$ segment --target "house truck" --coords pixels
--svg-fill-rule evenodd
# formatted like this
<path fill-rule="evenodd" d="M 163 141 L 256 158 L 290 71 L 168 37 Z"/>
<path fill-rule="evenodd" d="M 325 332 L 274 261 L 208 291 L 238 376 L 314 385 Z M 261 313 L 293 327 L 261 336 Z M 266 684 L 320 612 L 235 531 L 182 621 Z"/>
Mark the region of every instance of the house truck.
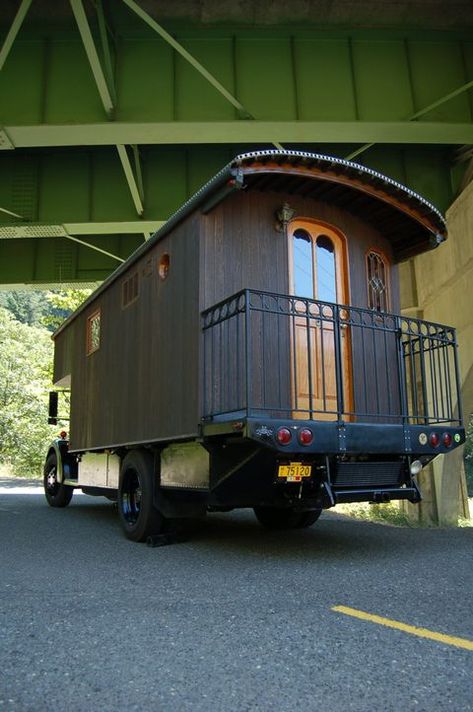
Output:
<path fill-rule="evenodd" d="M 421 501 L 418 475 L 437 454 L 447 454 L 464 442 L 455 329 L 400 314 L 398 263 L 436 247 L 447 238 L 444 219 L 431 203 L 398 182 L 364 166 L 336 158 L 303 152 L 270 150 L 239 155 L 211 179 L 97 288 L 55 333 L 54 382 L 56 389 L 70 389 L 70 434 L 51 443 L 44 468 L 45 497 L 52 507 L 68 506 L 75 489 L 116 500 L 125 536 L 139 542 L 167 531 L 174 520 L 240 508 L 252 508 L 262 526 L 279 529 L 309 527 L 324 510 L 342 502 Z M 50 423 L 57 419 L 57 393 L 50 400 Z"/>

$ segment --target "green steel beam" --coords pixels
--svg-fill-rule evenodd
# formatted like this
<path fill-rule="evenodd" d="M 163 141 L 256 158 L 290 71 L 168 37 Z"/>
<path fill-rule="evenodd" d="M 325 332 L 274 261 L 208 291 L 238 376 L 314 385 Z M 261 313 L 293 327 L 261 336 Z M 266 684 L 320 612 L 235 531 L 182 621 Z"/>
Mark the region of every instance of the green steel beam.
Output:
<path fill-rule="evenodd" d="M 140 123 L 118 122 L 69 125 L 55 125 L 5 126 L 12 144 L 17 148 L 89 145 L 93 146 L 145 144 L 264 144 L 276 142 L 290 143 L 356 143 L 459 144 L 473 143 L 473 123 L 386 121 L 254 121 L 249 122 L 233 121 L 185 122 L 156 122 Z"/>
<path fill-rule="evenodd" d="M 142 190 L 141 193 L 128 155 L 126 146 L 122 144 L 117 144 L 117 150 L 130 191 L 135 208 L 138 215 L 141 216 L 144 211 Z"/>
<path fill-rule="evenodd" d="M 79 30 L 95 81 L 101 98 L 104 109 L 108 116 L 112 116 L 114 111 L 114 104 L 109 87 L 100 62 L 92 35 L 84 9 L 82 4 L 82 0 L 69 0 L 79 29 Z"/>
<path fill-rule="evenodd" d="M 0 207 L 0 212 L 1 212 L 5 214 L 19 219 L 21 220 L 25 219 L 20 215 L 14 212 L 4 208 Z"/>
<path fill-rule="evenodd" d="M 80 239 L 76 237 L 71 235 L 66 232 L 64 236 L 69 240 L 70 240 L 86 247 L 89 249 L 93 250 L 111 258 L 121 263 L 125 261 L 124 259 L 100 247 Z"/>
<path fill-rule="evenodd" d="M 96 0 L 96 9 L 97 13 L 99 30 L 102 48 L 104 64 L 104 71 L 112 100 L 114 105 L 116 104 L 116 93 L 114 71 L 112 56 L 110 49 L 109 36 L 109 30 L 106 21 L 102 0 Z"/>
<path fill-rule="evenodd" d="M 18 33 L 31 4 L 32 0 L 22 0 L 18 10 L 11 26 L 0 50 L 0 72 L 3 67 L 12 47 Z"/>
<path fill-rule="evenodd" d="M 152 234 L 160 228 L 165 222 L 165 220 L 138 220 L 133 221 L 111 222 L 105 222 L 63 223 L 69 234 L 78 235 L 109 235 L 132 234 L 140 234 L 144 232 L 147 234 Z M 1 235 L 1 227 L 0 229 L 0 237 Z"/>
<path fill-rule="evenodd" d="M 473 86 L 473 81 L 469 81 L 460 87 L 437 100 L 421 110 L 413 114 L 406 119 L 406 121 L 413 121 L 427 114 L 431 111 L 446 103 L 457 96 L 472 88 Z M 372 147 L 373 147 L 374 143 L 368 143 L 346 156 L 346 160 L 351 160 Z"/>
<path fill-rule="evenodd" d="M 0 224 L 0 239 L 11 239 L 34 238 L 39 239 L 53 237 L 63 237 L 72 236 L 138 234 L 146 233 L 147 235 L 152 234 L 160 228 L 165 222 L 164 220 L 148 220 L 138 221 L 107 222 L 91 222 L 54 224 L 32 223 L 19 223 Z"/>
<path fill-rule="evenodd" d="M 131 147 L 133 154 L 135 175 L 140 198 L 144 203 L 144 189 L 143 176 L 141 166 L 139 147 L 135 143 Z"/>
<path fill-rule="evenodd" d="M 223 96 L 237 109 L 242 118 L 250 119 L 253 118 L 238 99 L 231 93 L 190 53 L 133 0 L 123 0 L 124 3 L 150 27 L 157 33 L 197 71 Z"/>

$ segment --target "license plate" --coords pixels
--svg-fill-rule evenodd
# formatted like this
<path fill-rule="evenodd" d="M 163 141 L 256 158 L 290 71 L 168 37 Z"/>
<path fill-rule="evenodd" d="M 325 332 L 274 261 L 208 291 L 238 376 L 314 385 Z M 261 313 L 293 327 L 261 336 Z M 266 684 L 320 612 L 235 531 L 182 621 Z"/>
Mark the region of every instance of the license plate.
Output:
<path fill-rule="evenodd" d="M 312 466 L 310 465 L 298 462 L 292 462 L 287 464 L 280 464 L 278 468 L 278 478 L 286 479 L 287 482 L 301 482 L 303 478 L 311 477 L 311 470 Z"/>

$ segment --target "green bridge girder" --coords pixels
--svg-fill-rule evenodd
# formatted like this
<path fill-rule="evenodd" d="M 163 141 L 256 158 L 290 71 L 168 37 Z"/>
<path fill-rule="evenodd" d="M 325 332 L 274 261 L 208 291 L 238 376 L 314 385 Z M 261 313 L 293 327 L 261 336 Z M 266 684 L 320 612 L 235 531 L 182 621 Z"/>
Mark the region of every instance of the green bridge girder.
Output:
<path fill-rule="evenodd" d="M 133 0 L 97 3 L 97 14 L 79 0 L 63 4 L 58 22 L 46 25 L 49 10 L 43 0 L 15 4 L 27 10 L 25 20 L 14 27 L 14 12 L 0 16 L 4 36 L 17 30 L 9 52 L 0 53 L 0 284 L 65 284 L 101 280 L 167 218 L 185 199 L 238 152 L 276 145 L 349 157 L 368 144 L 374 144 L 355 159 L 404 182 L 444 209 L 452 202 L 463 167 L 453 162 L 459 147 L 473 144 L 473 36 L 468 30 L 416 31 L 409 29 L 357 29 L 279 24 L 264 27 L 167 23 L 177 49 L 132 11 Z M 141 2 L 152 22 L 159 22 L 154 1 Z"/>

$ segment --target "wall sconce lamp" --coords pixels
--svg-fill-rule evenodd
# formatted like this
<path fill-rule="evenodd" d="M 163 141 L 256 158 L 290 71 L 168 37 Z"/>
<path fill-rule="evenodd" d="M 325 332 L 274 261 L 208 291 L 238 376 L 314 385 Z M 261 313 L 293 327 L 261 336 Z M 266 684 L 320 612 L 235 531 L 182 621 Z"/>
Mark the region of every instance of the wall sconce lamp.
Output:
<path fill-rule="evenodd" d="M 296 213 L 296 211 L 289 206 L 288 203 L 284 203 L 280 209 L 276 211 L 275 215 L 276 219 L 275 228 L 278 232 L 282 232 L 286 229 L 288 222 L 292 220 Z"/>

